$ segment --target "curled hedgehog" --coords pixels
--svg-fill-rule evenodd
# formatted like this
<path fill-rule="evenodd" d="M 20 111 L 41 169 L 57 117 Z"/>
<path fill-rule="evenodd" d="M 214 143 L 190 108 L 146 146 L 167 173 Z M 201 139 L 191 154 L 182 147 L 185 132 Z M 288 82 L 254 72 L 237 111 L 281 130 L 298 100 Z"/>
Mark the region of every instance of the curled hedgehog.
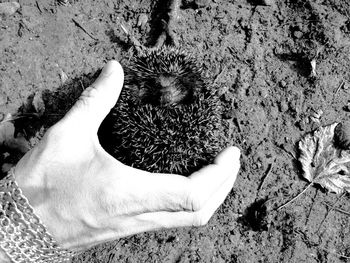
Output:
<path fill-rule="evenodd" d="M 197 63 L 194 57 L 176 47 L 164 47 L 154 49 L 138 48 L 134 56 L 128 63 L 123 65 L 125 74 L 124 86 L 119 99 L 117 103 L 100 127 L 99 134 L 101 145 L 113 156 L 125 164 L 151 172 L 174 173 L 187 176 L 204 166 L 212 162 L 214 158 L 227 144 L 227 139 L 224 135 L 224 130 L 222 122 L 222 111 L 216 89 L 208 80 L 203 77 L 202 69 Z"/>

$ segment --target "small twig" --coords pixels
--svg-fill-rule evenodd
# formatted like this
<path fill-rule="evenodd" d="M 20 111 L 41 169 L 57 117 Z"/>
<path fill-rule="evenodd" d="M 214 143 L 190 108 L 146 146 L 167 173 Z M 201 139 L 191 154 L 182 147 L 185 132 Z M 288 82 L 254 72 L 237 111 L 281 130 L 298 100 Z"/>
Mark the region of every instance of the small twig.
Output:
<path fill-rule="evenodd" d="M 341 88 L 342 88 L 345 83 L 344 79 L 339 85 L 336 90 L 334 94 L 335 96 Z"/>
<path fill-rule="evenodd" d="M 302 236 L 300 241 L 302 241 L 310 246 L 317 247 L 317 248 L 322 250 L 330 254 L 336 255 L 336 256 L 348 259 L 350 259 L 350 257 L 340 254 L 333 252 L 330 251 L 318 245 L 320 244 L 312 242 L 307 238 L 307 237 L 305 233 L 298 230 L 296 230 L 296 233 Z"/>
<path fill-rule="evenodd" d="M 138 247 L 139 248 L 140 248 L 142 247 L 138 244 L 130 240 L 128 240 L 130 243 Z"/>
<path fill-rule="evenodd" d="M 83 30 L 85 33 L 93 39 L 97 41 L 98 41 L 98 39 L 88 32 L 79 22 L 72 18 L 72 20 L 76 26 Z"/>
<path fill-rule="evenodd" d="M 284 151 L 292 157 L 293 159 L 298 160 L 294 154 L 286 149 L 285 148 L 283 145 L 276 145 L 276 146 Z"/>
<path fill-rule="evenodd" d="M 326 202 L 321 202 L 324 204 L 328 207 L 333 207 L 333 210 L 343 213 L 346 215 L 350 216 L 350 212 L 339 208 L 338 207 L 334 207 L 334 205 L 329 204 Z"/>
<path fill-rule="evenodd" d="M 82 80 L 80 78 L 79 81 L 81 85 L 82 91 L 86 90 L 85 89 L 85 85 L 84 87 Z"/>
<path fill-rule="evenodd" d="M 272 171 L 275 160 L 269 165 L 269 169 L 268 167 L 266 174 L 262 180 L 258 188 L 257 192 L 259 193 L 265 182 L 271 172 Z"/>
<path fill-rule="evenodd" d="M 36 1 L 36 5 L 40 13 L 42 13 L 42 11 L 38 2 L 39 1 Z"/>
<path fill-rule="evenodd" d="M 332 254 L 342 258 L 349 259 L 350 259 L 350 256 L 347 256 L 333 252 L 330 251 L 324 248 L 320 247 L 319 248 L 330 254 Z"/>
<path fill-rule="evenodd" d="M 303 191 L 296 196 L 286 203 L 277 208 L 276 210 L 279 210 L 283 208 L 289 204 L 293 202 L 297 199 L 309 189 L 313 184 L 313 182 L 311 182 Z"/>
<path fill-rule="evenodd" d="M 23 118 L 28 117 L 39 117 L 39 115 L 35 113 L 31 113 L 13 114 L 6 114 L 0 113 L 0 124 L 1 124 L 12 121 Z"/>
<path fill-rule="evenodd" d="M 18 117 L 14 117 L 6 119 L 4 119 L 0 121 L 0 125 L 4 123 L 16 120 L 22 118 L 24 118 L 24 116 L 20 116 Z"/>
<path fill-rule="evenodd" d="M 319 226 L 316 232 L 320 232 L 319 231 L 321 227 L 325 221 L 330 212 L 334 210 L 335 206 L 338 202 L 345 194 L 344 192 L 342 195 L 340 195 L 334 203 L 329 210 L 327 209 L 328 210 L 325 216 L 319 225 Z"/>
<path fill-rule="evenodd" d="M 239 133 L 243 132 L 242 131 L 241 127 L 237 118 L 234 118 L 233 121 L 237 128 Z"/>
<path fill-rule="evenodd" d="M 143 45 L 132 35 L 126 26 L 121 22 L 119 16 L 117 19 L 119 22 L 119 24 L 124 33 L 126 34 L 131 45 L 135 47 L 135 49 L 139 52 L 143 49 Z"/>
<path fill-rule="evenodd" d="M 0 119 L 0 125 L 6 122 L 14 121 L 18 119 L 26 118 L 31 117 L 40 118 L 40 115 L 36 113 L 24 113 L 20 114 L 14 114 L 8 117 L 6 117 L 6 115 L 1 118 Z M 44 116 L 64 116 L 64 114 L 44 114 Z"/>
<path fill-rule="evenodd" d="M 227 68 L 225 64 L 224 66 L 221 70 L 220 73 L 218 73 L 213 82 L 213 84 L 216 84 L 218 80 L 219 78 L 220 80 L 220 78 L 225 72 Z"/>
<path fill-rule="evenodd" d="M 238 52 L 235 48 L 228 46 L 227 48 L 232 56 L 238 61 L 239 61 L 243 63 L 248 66 L 250 66 L 249 61 L 248 63 L 246 59 L 242 59 L 242 56 L 240 56 L 237 54 Z"/>

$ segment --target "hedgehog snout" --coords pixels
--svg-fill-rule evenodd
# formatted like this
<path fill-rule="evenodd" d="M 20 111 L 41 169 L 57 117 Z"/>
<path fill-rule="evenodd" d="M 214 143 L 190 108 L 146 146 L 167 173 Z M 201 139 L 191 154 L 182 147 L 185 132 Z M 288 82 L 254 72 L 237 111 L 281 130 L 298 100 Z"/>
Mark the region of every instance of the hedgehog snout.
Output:
<path fill-rule="evenodd" d="M 169 87 L 163 87 L 162 91 L 161 89 L 160 101 L 161 105 L 176 105 L 181 104 L 185 101 L 188 92 L 186 92 L 176 88 L 175 86 L 171 86 Z"/>
<path fill-rule="evenodd" d="M 168 87 L 174 85 L 176 82 L 176 77 L 169 75 L 160 75 L 159 78 L 159 84 L 163 87 Z"/>
<path fill-rule="evenodd" d="M 185 87 L 180 83 L 179 82 L 176 77 L 172 76 L 168 76 L 162 75 L 159 78 L 160 92 L 160 96 L 159 101 L 161 105 L 168 106 L 182 104 L 187 100 L 189 94 Z"/>

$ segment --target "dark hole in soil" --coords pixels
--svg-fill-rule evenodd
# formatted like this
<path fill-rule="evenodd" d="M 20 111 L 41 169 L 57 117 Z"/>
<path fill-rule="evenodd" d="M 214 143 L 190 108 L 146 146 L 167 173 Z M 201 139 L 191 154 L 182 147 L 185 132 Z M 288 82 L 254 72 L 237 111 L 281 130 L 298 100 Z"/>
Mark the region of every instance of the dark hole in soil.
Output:
<path fill-rule="evenodd" d="M 248 207 L 245 212 L 243 217 L 238 222 L 254 231 L 264 231 L 268 230 L 268 223 L 266 218 L 267 214 L 266 199 L 262 199 L 255 202 Z"/>
<path fill-rule="evenodd" d="M 276 55 L 280 60 L 285 61 L 291 61 L 295 62 L 295 70 L 301 75 L 305 77 L 308 77 L 310 74 L 312 69 L 311 66 L 310 61 L 306 54 L 298 53 L 284 53 L 282 54 L 276 54 Z"/>

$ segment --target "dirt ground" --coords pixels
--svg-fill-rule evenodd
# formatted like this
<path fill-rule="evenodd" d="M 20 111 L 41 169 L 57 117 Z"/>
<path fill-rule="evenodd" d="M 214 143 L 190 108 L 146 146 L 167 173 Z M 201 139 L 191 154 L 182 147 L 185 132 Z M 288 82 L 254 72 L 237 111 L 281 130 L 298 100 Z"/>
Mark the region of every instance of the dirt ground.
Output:
<path fill-rule="evenodd" d="M 223 91 L 222 101 L 226 106 L 225 121 L 233 134 L 232 144 L 242 148 L 242 167 L 234 188 L 225 202 L 205 227 L 178 229 L 141 234 L 94 247 L 74 259 L 74 263 L 83 262 L 326 262 L 336 263 L 350 261 L 350 216 L 330 207 L 335 203 L 335 207 L 350 212 L 349 194 L 340 197 L 317 187 L 312 187 L 296 201 L 279 210 L 275 209 L 302 191 L 308 184 L 302 177 L 296 144 L 306 134 L 321 126 L 348 119 L 350 112 L 350 2 L 346 0 L 288 0 L 284 1 L 224 0 L 196 0 L 183 3 L 177 29 L 181 48 L 197 56 L 207 75 L 218 83 Z M 127 58 L 130 54 L 125 35 L 119 25 L 119 21 L 126 23 L 141 43 L 149 43 L 158 13 L 162 11 L 157 1 L 108 0 L 94 1 L 71 0 L 67 6 L 59 6 L 53 1 L 21 1 L 21 8 L 14 14 L 0 17 L 0 112 L 12 114 L 34 112 L 31 108 L 33 98 L 43 97 L 45 113 L 39 118 L 28 114 L 16 122 L 16 130 L 27 138 L 32 148 L 47 128 L 59 120 L 80 94 L 94 79 L 107 60 Z M 0 158 L 4 170 L 11 163 L 15 163 L 21 155 L 1 145 Z M 310 61 L 317 63 L 313 70 Z"/>

